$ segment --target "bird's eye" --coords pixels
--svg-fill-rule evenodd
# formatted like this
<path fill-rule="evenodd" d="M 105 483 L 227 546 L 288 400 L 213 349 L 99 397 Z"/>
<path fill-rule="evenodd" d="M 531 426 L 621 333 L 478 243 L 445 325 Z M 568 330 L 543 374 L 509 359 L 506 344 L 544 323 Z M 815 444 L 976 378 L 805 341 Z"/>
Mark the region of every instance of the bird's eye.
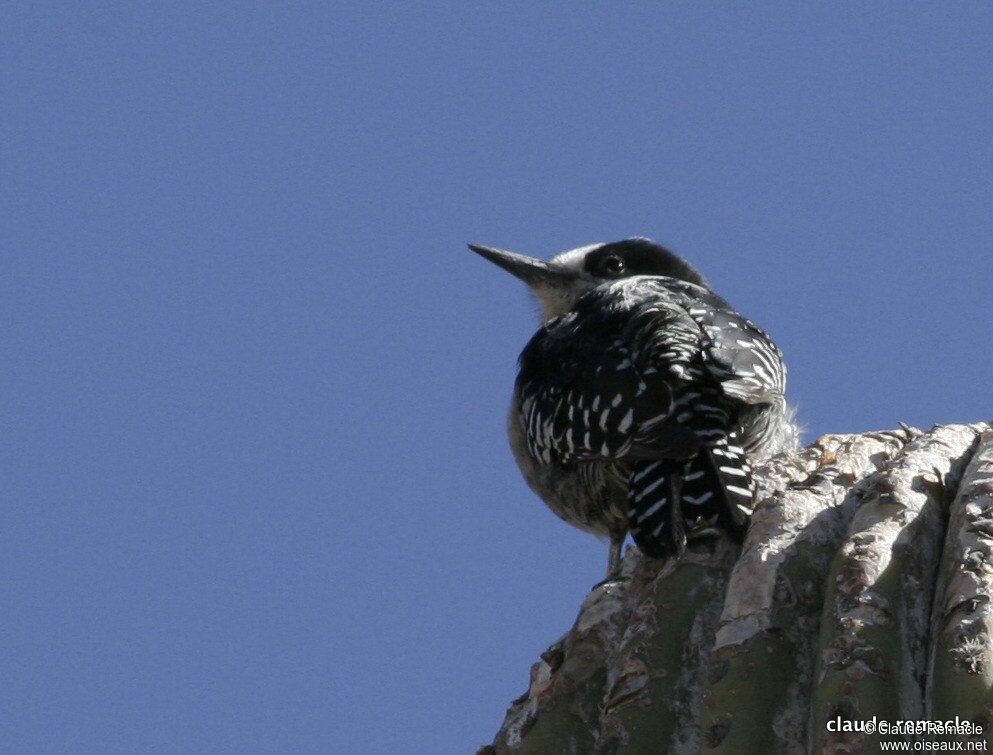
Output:
<path fill-rule="evenodd" d="M 617 276 L 621 274 L 625 271 L 625 262 L 619 257 L 611 255 L 605 258 L 602 263 L 602 269 L 605 275 L 610 276 Z"/>

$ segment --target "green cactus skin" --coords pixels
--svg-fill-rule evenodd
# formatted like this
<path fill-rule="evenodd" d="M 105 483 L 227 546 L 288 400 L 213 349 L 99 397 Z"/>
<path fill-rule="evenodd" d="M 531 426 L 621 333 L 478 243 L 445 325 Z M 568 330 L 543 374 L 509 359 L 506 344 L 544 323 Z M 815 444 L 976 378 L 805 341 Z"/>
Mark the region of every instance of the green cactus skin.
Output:
<path fill-rule="evenodd" d="M 990 601 L 993 591 L 993 447 L 993 432 L 983 432 L 978 449 L 972 458 L 952 507 L 937 584 L 938 592 L 935 600 L 931 632 L 934 639 L 929 660 L 927 719 L 932 720 L 953 720 L 956 715 L 982 726 L 985 734 L 982 738 L 993 747 L 993 606 Z M 972 737 L 964 736 L 955 739 L 967 740 Z"/>
<path fill-rule="evenodd" d="M 627 631 L 620 647 L 611 686 L 605 701 L 597 752 L 635 753 L 657 751 L 675 751 L 699 739 L 697 725 L 701 684 L 706 668 L 707 658 L 719 617 L 719 607 L 738 549 L 728 542 L 721 540 L 704 546 L 691 548 L 677 563 L 667 565 L 646 587 L 641 601 L 632 611 Z"/>
<path fill-rule="evenodd" d="M 885 736 L 827 732 L 826 722 L 834 717 L 947 720 L 960 717 L 983 725 L 987 742 L 993 739 L 993 432 L 988 424 L 939 426 L 925 433 L 906 427 L 895 431 L 825 437 L 796 454 L 774 458 L 756 470 L 761 498 L 742 549 L 720 539 L 695 541 L 678 562 L 652 562 L 631 547 L 624 558 L 624 581 L 597 586 L 584 602 L 574 628 L 551 647 L 533 667 L 529 692 L 513 704 L 494 742 L 480 753 L 867 752 Z"/>
<path fill-rule="evenodd" d="M 819 628 L 823 600 L 824 576 L 862 494 L 862 487 L 851 488 L 851 481 L 867 477 L 881 461 L 891 459 L 902 447 L 906 437 L 881 434 L 854 438 L 839 445 L 828 456 L 840 462 L 820 467 L 803 481 L 766 499 L 756 510 L 751 531 L 730 583 L 706 692 L 702 726 L 705 733 L 703 751 L 735 754 L 749 751 L 795 752 L 805 745 L 810 683 L 813 672 L 813 648 Z"/>
<path fill-rule="evenodd" d="M 923 718 L 928 625 L 943 534 L 946 484 L 954 491 L 976 443 L 976 430 L 966 426 L 947 426 L 915 439 L 879 473 L 855 514 L 847 536 L 834 559 L 828 575 L 814 683 L 811 724 L 812 748 L 814 752 L 837 752 L 853 747 L 878 749 L 880 740 L 895 737 L 828 732 L 826 722 L 837 717 L 893 721 Z"/>

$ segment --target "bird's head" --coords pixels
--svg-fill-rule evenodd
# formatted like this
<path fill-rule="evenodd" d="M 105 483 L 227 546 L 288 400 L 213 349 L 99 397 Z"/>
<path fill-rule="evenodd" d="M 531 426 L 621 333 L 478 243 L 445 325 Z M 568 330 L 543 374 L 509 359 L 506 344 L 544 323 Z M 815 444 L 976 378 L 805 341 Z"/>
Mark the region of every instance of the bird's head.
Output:
<path fill-rule="evenodd" d="M 503 250 L 472 244 L 469 248 L 528 284 L 540 304 L 545 322 L 570 310 L 583 294 L 603 283 L 634 276 L 664 276 L 707 287 L 706 281 L 695 269 L 679 256 L 653 241 L 643 238 L 633 238 L 609 243 L 597 243 L 564 252 L 547 261 Z"/>

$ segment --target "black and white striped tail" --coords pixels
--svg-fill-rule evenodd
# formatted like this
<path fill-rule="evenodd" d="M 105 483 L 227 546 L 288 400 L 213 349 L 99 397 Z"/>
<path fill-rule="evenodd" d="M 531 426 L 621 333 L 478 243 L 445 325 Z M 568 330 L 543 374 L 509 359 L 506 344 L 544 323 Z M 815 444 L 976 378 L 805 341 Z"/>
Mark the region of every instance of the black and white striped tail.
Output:
<path fill-rule="evenodd" d="M 710 525 L 719 527 L 737 541 L 743 537 L 754 502 L 754 487 L 750 468 L 742 447 L 735 445 L 733 436 L 730 443 L 726 438 L 717 439 L 702 447 L 696 456 L 688 461 L 661 460 L 636 462 L 633 466 L 628 495 L 628 519 L 632 537 L 643 552 L 656 559 L 680 554 L 685 546 L 687 529 Z"/>
<path fill-rule="evenodd" d="M 750 466 L 742 448 L 735 444 L 733 435 L 731 440 L 723 439 L 705 445 L 687 465 L 683 475 L 682 502 L 683 516 L 689 526 L 701 520 L 705 524 L 716 524 L 735 539 L 740 540 L 743 536 L 754 505 L 754 485 Z"/>
<path fill-rule="evenodd" d="M 663 558 L 673 555 L 679 555 L 685 547 L 686 537 L 680 502 L 681 471 L 685 462 L 670 460 L 638 461 L 633 465 L 628 491 L 628 519 L 630 533 L 641 551 L 652 558 Z"/>

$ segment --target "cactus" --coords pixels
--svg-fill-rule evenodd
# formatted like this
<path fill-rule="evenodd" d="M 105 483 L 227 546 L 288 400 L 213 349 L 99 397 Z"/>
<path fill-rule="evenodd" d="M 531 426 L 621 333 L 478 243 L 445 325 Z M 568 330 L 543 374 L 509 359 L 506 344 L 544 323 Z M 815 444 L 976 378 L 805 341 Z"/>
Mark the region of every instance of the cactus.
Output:
<path fill-rule="evenodd" d="M 693 540 L 680 559 L 661 562 L 645 558 L 632 546 L 624 556 L 622 580 L 600 584 L 585 599 L 573 628 L 550 647 L 532 667 L 529 691 L 512 704 L 493 744 L 480 753 L 633 753 L 860 752 L 876 750 L 882 740 L 911 740 L 916 736 L 828 730 L 828 721 L 950 720 L 956 717 L 982 726 L 982 734 L 956 736 L 993 741 L 993 431 L 988 424 L 938 426 L 926 433 L 906 426 L 894 431 L 825 436 L 797 453 L 773 458 L 757 468 L 758 502 L 745 540 L 740 547 L 724 539 Z"/>

